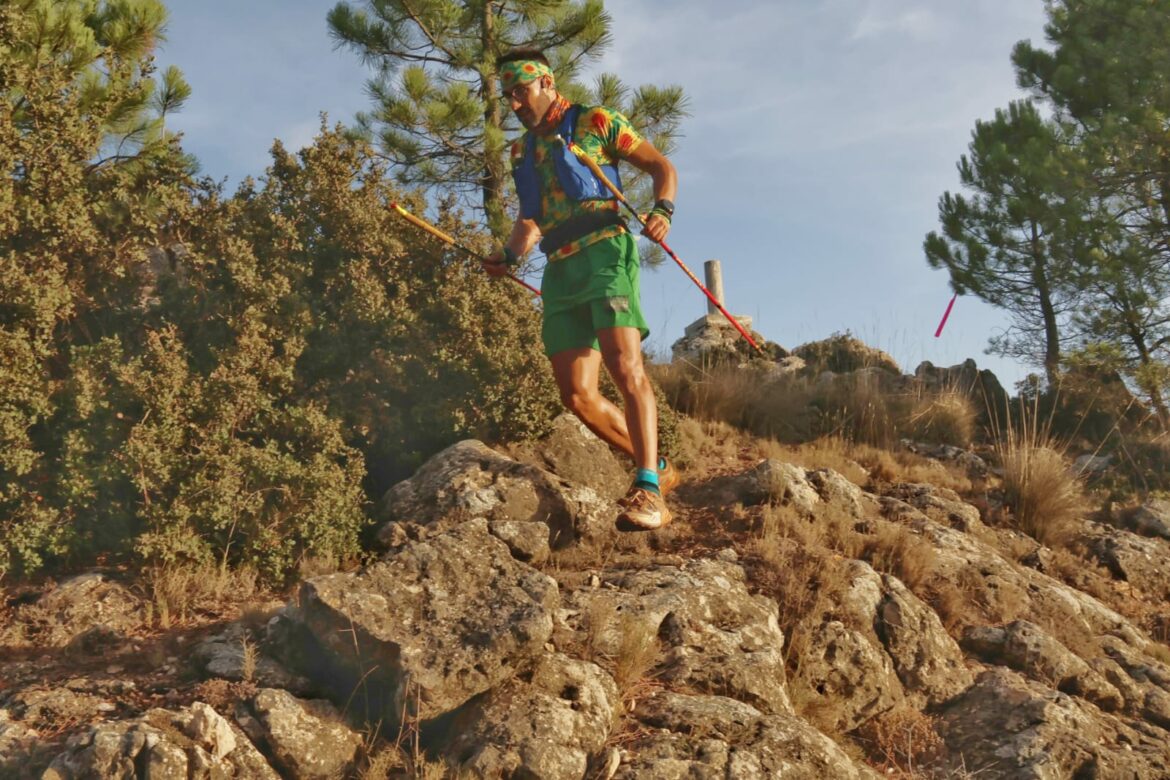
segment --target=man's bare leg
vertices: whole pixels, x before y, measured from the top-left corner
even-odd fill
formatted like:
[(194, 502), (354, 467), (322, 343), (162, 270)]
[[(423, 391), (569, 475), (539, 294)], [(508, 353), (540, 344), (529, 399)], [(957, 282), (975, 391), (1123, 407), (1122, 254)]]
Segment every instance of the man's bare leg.
[(586, 347), (559, 352), (550, 357), (554, 375), (564, 406), (582, 421), (588, 429), (608, 444), (635, 459), (635, 451), (629, 432), (626, 415), (598, 391), (599, 371), (603, 356), (597, 351)]
[(608, 370), (624, 401), (624, 420), (636, 467), (658, 471), (657, 441), (657, 412), (655, 398), (651, 383), (644, 369), (641, 347), (641, 334), (636, 327), (615, 327), (598, 330), (597, 334), (602, 356)]

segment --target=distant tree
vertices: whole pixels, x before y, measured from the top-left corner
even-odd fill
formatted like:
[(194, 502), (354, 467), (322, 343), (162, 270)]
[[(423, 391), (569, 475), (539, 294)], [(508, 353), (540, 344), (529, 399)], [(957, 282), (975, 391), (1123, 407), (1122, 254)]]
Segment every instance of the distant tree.
[(1050, 2), (1046, 36), (1053, 49), (1040, 49), (1025, 41), (1017, 45), (1012, 55), (1020, 85), (1047, 103), (1061, 123), (1075, 129), (1078, 146), (1090, 169), (1085, 185), (1092, 193), (1097, 250), (1080, 272), (1080, 283), (1088, 293), (1079, 317), (1085, 342), (1116, 344), (1127, 359), (1129, 377), (1143, 390), (1167, 425), (1170, 421), (1163, 398), (1170, 375), (1170, 140), (1165, 131), (1170, 118), (1170, 12), (1168, 4), (1113, 0)]
[(583, 66), (597, 59), (611, 40), (610, 21), (601, 0), (364, 0), (360, 3), (339, 2), (327, 16), (331, 32), (339, 44), (357, 51), (376, 73), (367, 86), (376, 108), (359, 117), (359, 127), (372, 135), (401, 182), (455, 194), (484, 209), (491, 231), (500, 237), (508, 229), (506, 209), (511, 186), (506, 153), (506, 136), (517, 131), (519, 126), (500, 97), (496, 56), (519, 45), (542, 48), (553, 63), (559, 88), (574, 100), (603, 102), (626, 113), (659, 148), (669, 151), (686, 107), (682, 88), (644, 86), (632, 91), (614, 76), (601, 76), (591, 90), (578, 81)]
[(930, 232), (923, 245), (931, 267), (948, 269), (955, 292), (972, 294), (1011, 313), (1013, 330), (992, 344), (993, 351), (1024, 358), (1043, 365), (1050, 382), (1057, 378), (1068, 315), (1076, 299), (1069, 283), (1079, 254), (1084, 250), (1082, 223), (1084, 208), (1075, 185), (1077, 163), (1073, 152), (1066, 145), (1061, 126), (1042, 117), (1031, 102), (1013, 102), (1006, 111), (998, 110), (993, 121), (977, 121), (968, 152), (958, 163), (961, 184), (970, 192), (969, 197), (945, 193), (938, 204), (942, 233)]

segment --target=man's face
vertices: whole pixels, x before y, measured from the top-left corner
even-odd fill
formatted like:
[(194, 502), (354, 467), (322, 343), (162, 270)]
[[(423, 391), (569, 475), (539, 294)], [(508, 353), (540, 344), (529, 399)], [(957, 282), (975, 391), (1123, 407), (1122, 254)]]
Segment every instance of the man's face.
[(505, 97), (508, 101), (511, 109), (524, 126), (530, 129), (538, 125), (555, 99), (555, 91), (548, 82), (548, 77), (541, 77), (527, 83), (516, 85), (505, 93)]

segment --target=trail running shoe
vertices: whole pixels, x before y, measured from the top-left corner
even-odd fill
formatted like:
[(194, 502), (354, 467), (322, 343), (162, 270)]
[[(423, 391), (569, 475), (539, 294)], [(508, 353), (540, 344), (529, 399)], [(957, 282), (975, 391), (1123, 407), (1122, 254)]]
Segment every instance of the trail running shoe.
[(643, 488), (633, 487), (619, 503), (623, 510), (617, 519), (618, 530), (653, 530), (665, 527), (671, 522), (672, 516), (662, 496), (658, 493)]
[(679, 472), (670, 460), (665, 459), (665, 468), (659, 471), (659, 482), (660, 492), (664, 497), (676, 488), (681, 479)]

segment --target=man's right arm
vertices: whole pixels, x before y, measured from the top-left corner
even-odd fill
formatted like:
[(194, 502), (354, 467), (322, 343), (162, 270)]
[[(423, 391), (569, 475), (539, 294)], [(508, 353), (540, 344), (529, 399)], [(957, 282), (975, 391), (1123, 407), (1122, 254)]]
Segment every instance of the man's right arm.
[[(509, 237), (503, 245), (518, 259), (525, 257), (539, 241), (541, 234), (535, 221), (527, 219), (517, 219)], [(509, 267), (505, 260), (505, 253), (502, 249), (485, 258), (483, 265), (484, 270), (491, 276), (502, 276), (508, 273)]]

